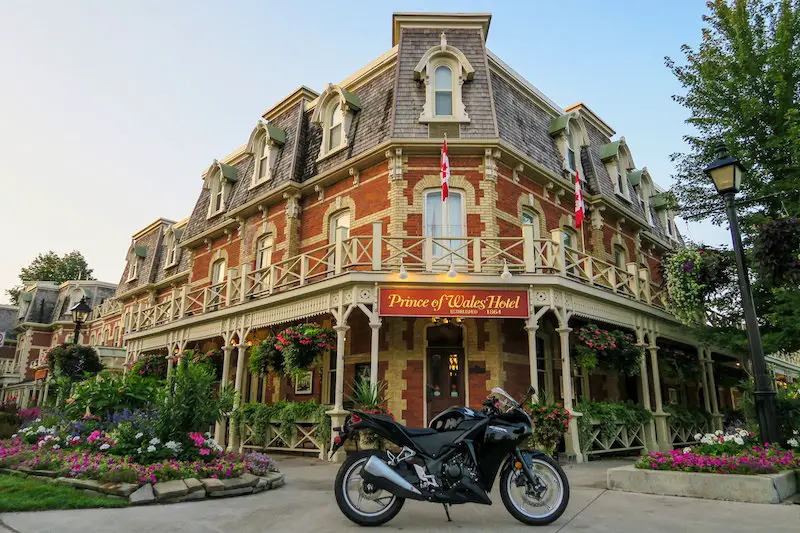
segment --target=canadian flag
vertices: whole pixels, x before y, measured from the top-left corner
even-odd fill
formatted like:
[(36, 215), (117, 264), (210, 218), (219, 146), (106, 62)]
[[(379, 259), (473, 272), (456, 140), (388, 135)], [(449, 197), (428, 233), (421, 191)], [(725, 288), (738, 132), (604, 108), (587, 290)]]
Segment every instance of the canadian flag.
[(584, 212), (584, 204), (581, 184), (578, 172), (576, 170), (575, 177), (575, 211), (574, 215), (575, 221), (575, 227), (580, 228), (583, 222), (585, 213)]
[(445, 202), (449, 194), (449, 189), (450, 167), (446, 138), (443, 140), (443, 146), (441, 156), (441, 183), (442, 191), (441, 193), (442, 201)]

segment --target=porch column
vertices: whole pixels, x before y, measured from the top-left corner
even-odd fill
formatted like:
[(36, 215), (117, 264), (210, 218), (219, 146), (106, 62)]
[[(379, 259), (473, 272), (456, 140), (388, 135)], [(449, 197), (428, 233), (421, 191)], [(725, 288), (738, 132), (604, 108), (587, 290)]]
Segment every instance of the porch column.
[(168, 350), (167, 359), (167, 377), (168, 379), (171, 375), (173, 371), (174, 365), (174, 359), (176, 355), (177, 354), (171, 353)]
[(707, 365), (707, 377), (709, 385), (709, 392), (712, 416), (714, 421), (714, 429), (722, 429), (723, 416), (720, 414), (719, 410), (716, 384), (714, 374), (714, 363), (711, 350), (707, 348), (705, 364)]
[[(235, 380), (235, 391), (240, 394), (238, 403), (235, 407), (241, 406), (244, 402), (244, 398), (241, 397), (241, 392), (243, 388), (246, 359), (247, 345), (242, 343), (237, 346), (237, 366)], [(240, 434), (235, 437), (231, 434), (230, 444), (229, 449), (236, 451), (240, 451), (240, 447), (241, 438)]]
[[(230, 345), (227, 345), (222, 348), (223, 352), (223, 361), (222, 376), (220, 384), (220, 390), (229, 386), (229, 377), (230, 357), (234, 347)], [(227, 421), (224, 419), (215, 423), (215, 439), (221, 446), (225, 447), (227, 443), (226, 438)]]
[(45, 382), (44, 387), (41, 403), (40, 405), (44, 406), (46, 401), (47, 401), (49, 390), (49, 380)]
[[(379, 333), (382, 322), (379, 318), (375, 321), (370, 321), (371, 335), (371, 348), (370, 371), (370, 384), (373, 386), (377, 386), (378, 380), (379, 345)], [(337, 356), (338, 354), (338, 334), (337, 336)], [(337, 372), (338, 370), (338, 356), (337, 358)], [(337, 382), (338, 380), (338, 373), (337, 375)]]
[[(343, 319), (340, 323), (333, 327), (337, 335), (335, 397), (335, 401), (334, 408), (326, 413), (331, 417), (332, 428), (338, 427), (342, 426), (348, 413), (343, 408), (344, 372), (344, 358), (346, 334), (350, 328), (346, 323), (346, 319)], [(329, 459), (334, 462), (343, 462), (346, 455), (342, 448)], [(332, 430), (332, 438), (338, 435), (338, 432)]]
[[(652, 408), (650, 398), (650, 393), (649, 380), (647, 370), (647, 363), (646, 350), (647, 346), (643, 342), (643, 334), (636, 332), (639, 339), (637, 346), (641, 348), (643, 353), (640, 363), (640, 379), (642, 394), (644, 408), (652, 412)], [(647, 452), (659, 450), (654, 421), (651, 421), (645, 425), (645, 443), (647, 447)]]
[(535, 317), (529, 317), (526, 322), (525, 329), (528, 335), (529, 359), (530, 383), (534, 390), (532, 401), (536, 402), (539, 397), (538, 364), (537, 355), (537, 349), (536, 334), (539, 328), (538, 319)]
[(655, 339), (651, 338), (648, 348), (653, 376), (653, 381), (655, 405), (655, 410), (654, 415), (656, 430), (656, 436), (660, 451), (668, 451), (672, 449), (672, 442), (669, 431), (668, 423), (667, 419), (669, 415), (663, 411), (661, 388), (657, 353), (658, 347), (655, 343)]
[(556, 330), (559, 334), (560, 338), (562, 373), (562, 391), (564, 402), (564, 408), (573, 413), (565, 440), (566, 452), (574, 455), (576, 462), (580, 463), (584, 461), (580, 443), (577, 423), (578, 417), (582, 415), (574, 411), (572, 400), (571, 363), (569, 343), (569, 335), (572, 329), (568, 327), (560, 327)]
[(701, 376), (703, 392), (704, 407), (707, 413), (712, 413), (710, 403), (710, 395), (711, 391), (707, 375), (707, 369), (705, 361), (705, 349), (701, 347), (696, 347), (699, 364), (701, 368)]

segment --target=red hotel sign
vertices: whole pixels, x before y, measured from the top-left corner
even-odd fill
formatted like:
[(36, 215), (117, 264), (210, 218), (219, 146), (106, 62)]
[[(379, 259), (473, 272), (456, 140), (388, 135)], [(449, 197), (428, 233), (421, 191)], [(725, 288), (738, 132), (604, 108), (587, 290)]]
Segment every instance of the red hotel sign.
[(489, 290), (453, 289), (380, 288), (379, 293), (380, 316), (426, 317), (460, 317), (527, 318), (529, 314), (527, 290)]

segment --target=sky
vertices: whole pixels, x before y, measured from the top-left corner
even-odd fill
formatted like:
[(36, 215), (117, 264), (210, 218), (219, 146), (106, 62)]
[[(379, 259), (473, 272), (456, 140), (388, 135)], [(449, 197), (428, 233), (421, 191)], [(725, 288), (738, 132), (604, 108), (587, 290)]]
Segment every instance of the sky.
[[(680, 45), (699, 43), (705, 4), (703, 0), (675, 0), (664, 2), (568, 0), (562, 1), (425, 2), (363, 1), (334, 2), (141, 0), (132, 1), (40, 0), (17, 2), (0, 0), (0, 158), (5, 166), (0, 175), (0, 293), (0, 303), (8, 301), (4, 290), (18, 283), (18, 272), (41, 252), (81, 250), (98, 280), (118, 283), (132, 234), (160, 217), (178, 221), (189, 215), (201, 190), (201, 174), (215, 158), (222, 158), (246, 142), (261, 113), (302, 84), (321, 92), (327, 82), (338, 83), (391, 47), (391, 14), (397, 11), (464, 11), (493, 13), (487, 46), (561, 107), (582, 101), (627, 140), (637, 168), (646, 166), (657, 183), (669, 188), (673, 169), (668, 155), (683, 150), (688, 112), (670, 99), (682, 89), (664, 64), (664, 57), (681, 58)], [(709, 224), (678, 224), (685, 237), (713, 244), (729, 243), (727, 229)]]

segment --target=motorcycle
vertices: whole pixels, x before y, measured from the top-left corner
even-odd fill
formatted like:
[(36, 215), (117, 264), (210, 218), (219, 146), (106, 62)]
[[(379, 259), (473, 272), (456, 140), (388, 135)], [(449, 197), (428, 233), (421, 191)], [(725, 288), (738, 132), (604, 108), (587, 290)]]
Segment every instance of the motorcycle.
[(331, 455), (341, 448), (347, 440), (359, 431), (369, 430), (401, 448), (399, 453), (370, 450), (349, 455), (337, 473), (334, 488), (337, 504), (344, 515), (353, 522), (362, 526), (376, 526), (384, 524), (396, 516), (407, 499), (443, 504), (449, 522), (449, 505), (467, 503), (492, 504), (489, 494), (499, 471), (500, 495), (505, 507), (514, 518), (528, 525), (546, 525), (558, 519), (566, 509), (569, 499), (569, 486), (565, 473), (555, 460), (539, 450), (522, 450), (518, 447), (533, 434), (531, 419), (515, 400), (500, 388), (494, 388), (490, 397), (484, 401), (482, 410), (460, 407), (449, 408), (434, 418), (428, 428), (409, 428), (395, 421), (391, 416), (352, 411), (341, 428), (334, 428), (339, 434), (332, 443)]

